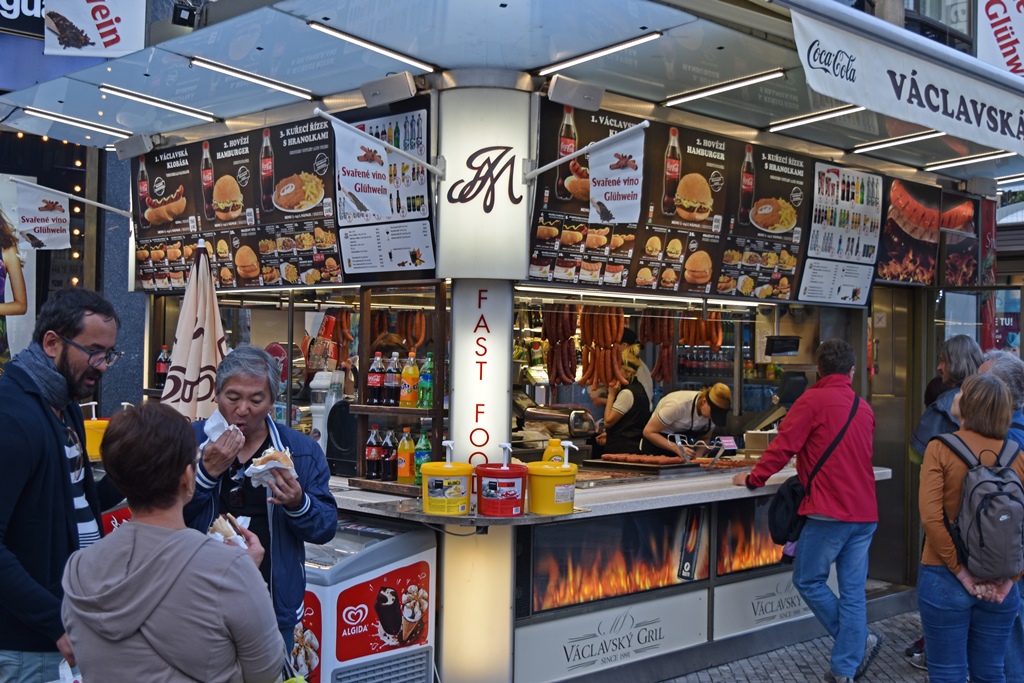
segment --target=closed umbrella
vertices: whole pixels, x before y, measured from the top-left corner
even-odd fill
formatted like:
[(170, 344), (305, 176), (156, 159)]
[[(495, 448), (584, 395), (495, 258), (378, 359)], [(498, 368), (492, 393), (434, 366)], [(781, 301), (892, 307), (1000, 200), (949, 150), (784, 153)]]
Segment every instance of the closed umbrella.
[(161, 400), (193, 421), (210, 417), (216, 409), (215, 398), (216, 373), (219, 363), (226, 355), (226, 343), (212, 276), (210, 263), (204, 240), (200, 239), (182, 303), (167, 377)]

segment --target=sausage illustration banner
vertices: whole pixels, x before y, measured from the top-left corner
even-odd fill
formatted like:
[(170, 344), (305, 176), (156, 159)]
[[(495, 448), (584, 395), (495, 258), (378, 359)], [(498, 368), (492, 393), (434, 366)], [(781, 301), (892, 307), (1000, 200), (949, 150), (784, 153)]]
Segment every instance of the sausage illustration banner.
[(18, 182), (17, 187), (17, 200), (18, 212), (16, 228), (19, 236), (19, 250), (30, 251), (36, 249), (65, 249), (70, 247), (70, 222), (67, 198), (52, 192), (41, 186)]
[(643, 177), (644, 149), (644, 130), (640, 130), (626, 135), (620, 134), (616, 143), (610, 143), (590, 153), (591, 208), (589, 215), (589, 224), (610, 224), (635, 223), (639, 220), (641, 208), (641, 189)]
[[(394, 191), (391, 185), (391, 163), (384, 145), (359, 135), (348, 127), (332, 123), (335, 133), (337, 189), (340, 218), (356, 220), (363, 223), (368, 220), (379, 221), (385, 217), (391, 217), (394, 212)], [(389, 189), (391, 198), (390, 206), (388, 201)], [(365, 130), (365, 123), (359, 126)]]
[(147, 3), (134, 0), (47, 0), (43, 14), (45, 29), (44, 55), (67, 55), (99, 57), (117, 57), (141, 50), (145, 47)]

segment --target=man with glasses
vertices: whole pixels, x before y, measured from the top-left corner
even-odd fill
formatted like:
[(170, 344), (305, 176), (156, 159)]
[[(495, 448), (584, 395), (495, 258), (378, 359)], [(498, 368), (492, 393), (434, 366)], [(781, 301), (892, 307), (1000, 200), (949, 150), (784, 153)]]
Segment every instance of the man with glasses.
[(117, 505), (123, 498), (107, 478), (95, 483), (85, 448), (84, 420), (78, 401), (93, 395), (103, 374), (122, 355), (114, 346), (120, 323), (113, 306), (99, 293), (71, 287), (52, 294), (40, 311), (30, 346), (12, 359), (0, 380), (0, 494), (0, 681), (45, 682), (59, 679), (58, 666), (62, 658), (74, 665), (74, 655), (61, 620), (61, 579), (67, 559), (75, 551), (96, 542), (102, 534), (101, 511)]

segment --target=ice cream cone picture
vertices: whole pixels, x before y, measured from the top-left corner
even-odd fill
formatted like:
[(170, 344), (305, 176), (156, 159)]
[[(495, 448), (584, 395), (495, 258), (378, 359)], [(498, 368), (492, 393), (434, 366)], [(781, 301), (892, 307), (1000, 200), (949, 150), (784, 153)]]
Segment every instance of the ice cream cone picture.
[(404, 646), (416, 641), (423, 632), (423, 623), (429, 604), (427, 591), (422, 589), (415, 585), (410, 585), (402, 595), (402, 621), (400, 641)]

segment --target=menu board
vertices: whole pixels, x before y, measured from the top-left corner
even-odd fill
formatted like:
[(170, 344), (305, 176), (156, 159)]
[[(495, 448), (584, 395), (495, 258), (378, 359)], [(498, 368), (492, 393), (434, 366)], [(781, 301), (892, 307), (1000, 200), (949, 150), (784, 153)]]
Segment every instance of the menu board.
[[(749, 299), (788, 300), (796, 292), (809, 219), (813, 161), (807, 157), (749, 144), (697, 130), (652, 122), (643, 135), (643, 158), (638, 166), (642, 212), (639, 223), (602, 223), (591, 191), (589, 160), (578, 158), (540, 176), (537, 205), (531, 229), (531, 257), (528, 280), (705, 296), (717, 295)], [(541, 110), (541, 164), (639, 123), (639, 119), (603, 112), (585, 114), (545, 101)], [(637, 160), (621, 153), (620, 145), (609, 145), (615, 153), (612, 164)]]
[(888, 201), (876, 268), (876, 280), (926, 286), (933, 284), (939, 247), (942, 192), (939, 188), (893, 178), (889, 181), (885, 197)]
[(965, 196), (947, 192), (942, 193), (942, 211), (940, 217), (940, 223), (945, 242), (945, 264), (943, 286), (976, 286), (980, 284), (981, 270), (979, 266), (980, 248), (976, 217), (980, 214), (977, 200)]
[(831, 164), (817, 163), (815, 167), (815, 195), (804, 275), (799, 294), (800, 301), (824, 303), (866, 304), (873, 279), (881, 229), (883, 177), (877, 175), (856, 171)]

